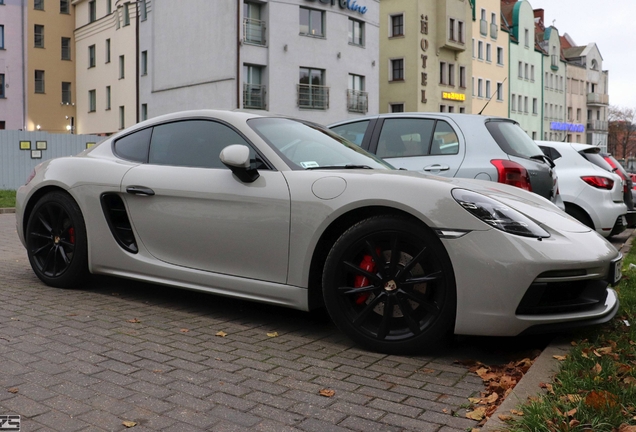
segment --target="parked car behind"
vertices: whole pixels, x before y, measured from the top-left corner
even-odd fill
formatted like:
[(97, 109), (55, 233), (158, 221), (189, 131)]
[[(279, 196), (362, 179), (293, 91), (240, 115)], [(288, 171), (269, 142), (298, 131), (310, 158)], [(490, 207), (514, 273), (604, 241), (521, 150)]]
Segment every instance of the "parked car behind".
[(586, 154), (599, 154), (600, 148), (591, 145), (574, 143), (543, 141), (536, 141), (544, 153), (554, 161), (556, 170), (559, 180), (559, 192), (565, 206), (566, 213), (593, 229), (605, 237), (611, 236), (622, 232), (626, 226), (625, 214), (627, 213), (627, 207), (623, 199), (623, 190), (624, 182), (620, 176), (603, 169), (592, 163), (586, 158)]
[(340, 135), (399, 168), (443, 176), (482, 179), (508, 184), (532, 191), (557, 204), (557, 180), (551, 164), (536, 144), (515, 121), (499, 117), (463, 114), (431, 113), (414, 113), (385, 114), (365, 117), (332, 124), (328, 127)]

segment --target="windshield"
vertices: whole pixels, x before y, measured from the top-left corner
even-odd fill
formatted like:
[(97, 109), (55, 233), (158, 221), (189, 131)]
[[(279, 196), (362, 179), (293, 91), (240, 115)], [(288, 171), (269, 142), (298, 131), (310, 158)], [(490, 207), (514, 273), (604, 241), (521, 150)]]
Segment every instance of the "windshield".
[(538, 146), (517, 123), (506, 121), (488, 121), (485, 125), (501, 149), (509, 155), (526, 158), (531, 158), (538, 155), (544, 155)]
[(285, 118), (268, 118), (264, 117), (250, 119), (247, 124), (275, 150), (289, 165), (293, 169), (365, 168), (380, 169), (394, 169), (392, 166), (365, 151), (361, 148), (323, 127), (313, 124)]

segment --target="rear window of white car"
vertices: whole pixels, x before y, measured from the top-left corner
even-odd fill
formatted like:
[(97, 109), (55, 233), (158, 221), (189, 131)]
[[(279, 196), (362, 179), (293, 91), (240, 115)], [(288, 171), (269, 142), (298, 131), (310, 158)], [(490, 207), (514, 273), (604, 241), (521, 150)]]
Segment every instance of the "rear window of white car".
[(543, 154), (541, 150), (538, 146), (525, 132), (518, 124), (510, 121), (503, 121), (493, 120), (486, 122), (486, 126), (492, 136), (503, 151), (512, 156), (528, 158)]

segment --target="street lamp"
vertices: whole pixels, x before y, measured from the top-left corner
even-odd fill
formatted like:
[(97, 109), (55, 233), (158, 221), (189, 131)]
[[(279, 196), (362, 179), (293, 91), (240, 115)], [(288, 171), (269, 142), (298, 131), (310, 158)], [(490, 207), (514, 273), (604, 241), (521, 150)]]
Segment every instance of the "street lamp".
[(69, 131), (70, 135), (74, 133), (74, 117), (72, 116), (65, 116), (68, 121), (69, 119), (69, 123), (66, 127), (66, 130)]

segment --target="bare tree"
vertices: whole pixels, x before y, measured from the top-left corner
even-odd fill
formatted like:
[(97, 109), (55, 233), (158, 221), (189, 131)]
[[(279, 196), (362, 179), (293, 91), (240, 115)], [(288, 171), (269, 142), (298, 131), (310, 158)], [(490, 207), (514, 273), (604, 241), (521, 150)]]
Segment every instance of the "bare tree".
[(608, 129), (608, 150), (613, 156), (621, 158), (626, 161), (628, 157), (636, 152), (636, 110), (632, 108), (626, 108), (614, 106), (610, 106), (608, 113), (609, 128)]

